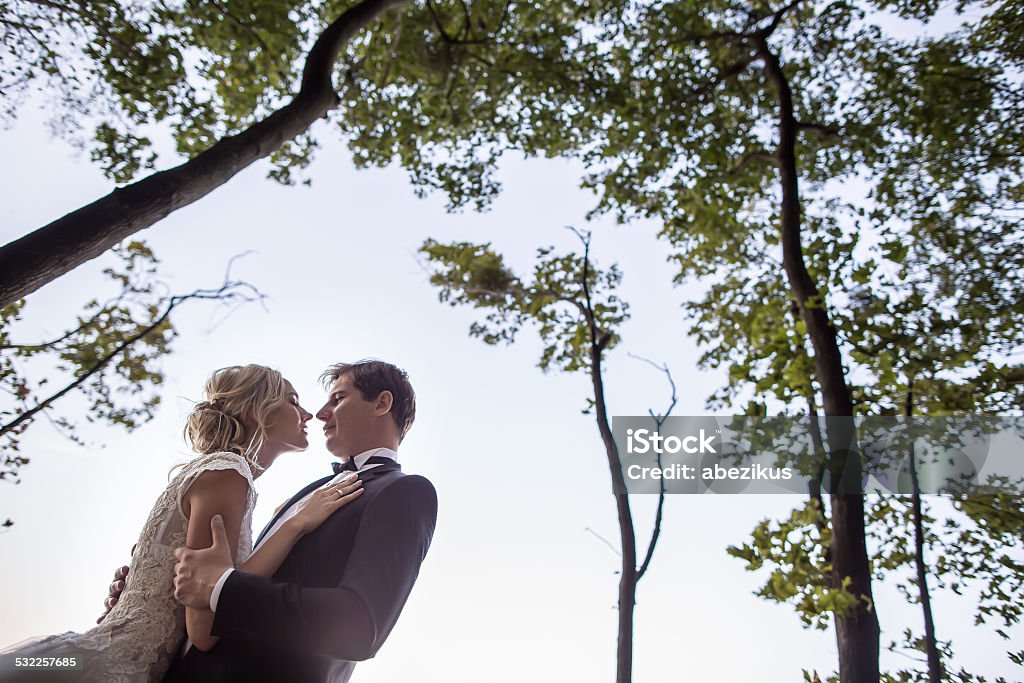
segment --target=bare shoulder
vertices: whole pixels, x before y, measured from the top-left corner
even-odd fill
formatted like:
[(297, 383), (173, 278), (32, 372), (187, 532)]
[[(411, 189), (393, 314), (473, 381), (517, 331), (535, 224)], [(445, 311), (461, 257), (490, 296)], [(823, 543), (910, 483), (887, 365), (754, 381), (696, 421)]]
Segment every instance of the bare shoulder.
[(239, 472), (233, 469), (212, 469), (205, 471), (198, 475), (196, 479), (190, 487), (191, 491), (203, 491), (212, 489), (220, 491), (227, 491), (236, 490), (244, 493), (249, 487), (247, 479)]
[(244, 504), (248, 496), (249, 482), (239, 471), (231, 469), (211, 469), (200, 473), (187, 489), (182, 498), (183, 508), (186, 514), (189, 515), (189, 509), (196, 500), (215, 500), (237, 502)]

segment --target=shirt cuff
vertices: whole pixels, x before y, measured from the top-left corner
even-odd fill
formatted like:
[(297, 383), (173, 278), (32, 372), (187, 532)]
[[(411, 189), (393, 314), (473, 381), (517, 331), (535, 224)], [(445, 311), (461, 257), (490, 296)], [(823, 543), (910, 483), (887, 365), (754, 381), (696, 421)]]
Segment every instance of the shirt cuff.
[(221, 591), (228, 577), (235, 570), (232, 568), (228, 568), (222, 575), (215, 585), (212, 592), (210, 602), (210, 607), (211, 611), (216, 611)]

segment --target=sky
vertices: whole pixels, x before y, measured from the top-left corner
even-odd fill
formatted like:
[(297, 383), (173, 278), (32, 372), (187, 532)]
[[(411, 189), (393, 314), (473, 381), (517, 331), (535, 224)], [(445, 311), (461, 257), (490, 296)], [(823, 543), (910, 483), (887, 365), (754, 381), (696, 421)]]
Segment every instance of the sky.
[[(321, 129), (324, 148), (310, 170), (313, 187), (282, 188), (265, 179), (267, 165), (256, 164), (210, 195), (139, 234), (161, 259), (161, 274), (175, 293), (218, 285), (230, 257), (248, 251), (232, 271), (268, 295), (265, 307), (249, 305), (230, 312), (199, 302), (181, 308), (173, 320), (180, 334), (164, 364), (163, 404), (154, 420), (130, 434), (116, 427), (91, 426), (86, 447), (74, 445), (40, 421), (26, 435), (21, 485), (3, 487), (3, 513), (17, 523), (0, 537), (4, 560), (0, 565), (0, 646), (37, 635), (89, 628), (98, 614), (113, 570), (124, 562), (171, 468), (191, 456), (181, 437), (182, 422), (211, 370), (250, 361), (274, 366), (293, 382), (306, 409), (315, 412), (326, 397), (316, 378), (332, 362), (380, 357), (407, 369), (418, 395), (417, 422), (399, 451), (404, 470), (428, 476), (439, 493), (439, 517), (433, 544), (399, 623), (375, 660), (358, 665), (354, 680), (363, 683), (416, 679), (423, 682), (613, 680), (618, 566), (615, 507), (604, 454), (593, 416), (581, 413), (590, 391), (587, 376), (539, 371), (540, 344), (531, 329), (513, 346), (490, 347), (466, 334), (474, 312), (440, 304), (415, 251), (425, 238), (490, 242), (519, 273), (528, 270), (537, 247), (576, 248), (569, 225), (593, 230), (593, 255), (600, 266), (618, 263), (624, 274), (621, 292), (633, 316), (622, 328), (622, 342), (608, 357), (606, 379), (610, 413), (637, 416), (668, 404), (666, 378), (628, 353), (668, 364), (680, 390), (675, 415), (705, 415), (704, 400), (727, 379), (722, 372), (702, 372), (679, 305), (699, 289), (672, 286), (673, 271), (653, 223), (617, 226), (609, 221), (584, 219), (595, 198), (577, 187), (583, 169), (567, 161), (508, 159), (500, 171), (504, 190), (489, 213), (447, 214), (441, 197), (416, 198), (401, 169), (355, 170), (343, 146)], [(725, 553), (726, 545), (742, 543), (759, 520), (784, 516), (803, 499), (786, 495), (670, 496), (657, 552), (637, 594), (634, 680), (638, 683), (684, 680), (788, 682), (802, 680), (801, 669), (830, 673), (837, 667), (833, 632), (803, 629), (793, 609), (754, 596), (764, 578)], [(0, 170), (0, 241), (5, 243), (113, 189), (84, 156), (48, 134), (44, 112), (30, 108), (0, 139), (6, 162)], [(1005, 659), (1006, 643), (974, 626), (971, 601), (939, 593), (934, 607), (940, 638), (953, 639), (960, 666), (986, 674), (1020, 675)], [(25, 330), (43, 337), (63, 330), (88, 297), (105, 295), (101, 258), (44, 287), (28, 299)], [(312, 427), (310, 450), (281, 457), (259, 481), (254, 527), (261, 529), (277, 505), (306, 483), (329, 472), (330, 458)], [(874, 584), (884, 643), (897, 639), (907, 624), (920, 631), (920, 616), (889, 584)], [(650, 535), (654, 498), (632, 497), (641, 554)], [(905, 666), (903, 656), (885, 655), (885, 667)], [(83, 417), (70, 401), (64, 415)]]

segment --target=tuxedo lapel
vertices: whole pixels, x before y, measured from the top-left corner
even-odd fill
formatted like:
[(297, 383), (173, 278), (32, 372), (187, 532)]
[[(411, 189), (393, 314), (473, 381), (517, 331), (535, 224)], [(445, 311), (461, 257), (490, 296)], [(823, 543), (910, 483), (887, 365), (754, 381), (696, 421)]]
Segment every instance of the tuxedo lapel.
[(278, 510), (270, 521), (264, 528), (259, 535), (254, 544), (254, 549), (259, 544), (267, 533), (287, 510), (298, 501), (314, 490), (324, 485), (334, 478), (335, 475), (329, 475), (321, 479), (315, 481), (306, 486), (293, 496), (282, 506)]

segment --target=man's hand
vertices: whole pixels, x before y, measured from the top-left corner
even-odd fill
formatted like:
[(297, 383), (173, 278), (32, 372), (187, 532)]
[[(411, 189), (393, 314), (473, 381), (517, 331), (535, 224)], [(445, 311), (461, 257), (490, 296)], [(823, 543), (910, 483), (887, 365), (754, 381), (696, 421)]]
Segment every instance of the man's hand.
[(97, 618), (96, 623), (101, 623), (117, 603), (125, 585), (125, 580), (129, 571), (129, 566), (125, 565), (116, 570), (114, 574), (114, 581), (109, 585), (108, 592), (108, 596), (104, 601), (104, 612)]
[[(128, 564), (117, 569), (114, 573), (114, 579), (108, 588), (108, 596), (104, 601), (104, 612), (97, 618), (96, 623), (100, 624), (119, 600), (121, 594), (125, 588), (127, 576), (130, 569)], [(138, 544), (135, 544), (130, 552), (133, 557)]]
[(213, 588), (225, 571), (233, 567), (232, 557), (222, 517), (215, 514), (211, 520), (211, 528), (213, 543), (211, 547), (203, 550), (194, 550), (186, 548), (178, 548), (174, 553), (178, 561), (175, 567), (174, 596), (177, 601), (187, 607), (202, 609), (209, 609)]

